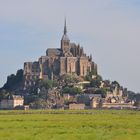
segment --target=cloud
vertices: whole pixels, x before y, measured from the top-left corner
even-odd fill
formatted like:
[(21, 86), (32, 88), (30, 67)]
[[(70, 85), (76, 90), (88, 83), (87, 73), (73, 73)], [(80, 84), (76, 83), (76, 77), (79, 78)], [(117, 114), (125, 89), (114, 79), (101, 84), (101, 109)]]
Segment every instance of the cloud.
[[(138, 28), (140, 24), (140, 2), (136, 0), (76, 0), (78, 1), (72, 0), (71, 1), (65, 0), (58, 1), (54, 0), (26, 0), (22, 1), (16, 0), (0, 0), (0, 49), (1, 47), (0, 56), (0, 65), (2, 66), (1, 71), (4, 73), (1, 73), (3, 81), (6, 79), (7, 74), (16, 71), (17, 67), (22, 67), (24, 61), (36, 60), (40, 55), (45, 55), (46, 48), (51, 47), (60, 47), (60, 40), (62, 35), (64, 18), (66, 15), (68, 23), (68, 33), (71, 40), (81, 44), (85, 49), (88, 54), (92, 53), (94, 58), (97, 63), (99, 67), (99, 71), (105, 78), (120, 81), (124, 86), (128, 86), (128, 88), (138, 91), (140, 91), (139, 83), (140, 83), (139, 73), (140, 69), (139, 61), (140, 57), (140, 47), (139, 49), (140, 43), (139, 39), (140, 33), (140, 28)], [(4, 60), (7, 65), (2, 64)], [(4, 56), (12, 57), (9, 59)], [(12, 69), (9, 65), (13, 64)]]

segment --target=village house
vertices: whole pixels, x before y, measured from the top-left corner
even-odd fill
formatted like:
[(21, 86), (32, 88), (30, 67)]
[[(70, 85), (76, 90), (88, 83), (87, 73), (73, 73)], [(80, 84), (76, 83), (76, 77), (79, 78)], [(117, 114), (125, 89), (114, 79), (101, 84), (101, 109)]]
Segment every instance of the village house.
[(125, 95), (124, 97), (123, 91), (122, 89), (117, 87), (116, 85), (111, 91), (107, 91), (106, 96), (107, 97), (103, 98), (100, 96), (93, 96), (91, 100), (91, 104), (90, 104), (92, 109), (100, 108), (113, 109), (111, 108), (118, 109), (135, 108), (134, 105), (134, 101), (129, 101), (127, 97)]
[(10, 96), (6, 99), (1, 100), (0, 105), (0, 109), (14, 109), (19, 106), (23, 106), (24, 102), (24, 98), (21, 96), (17, 95), (13, 95), (11, 96)]

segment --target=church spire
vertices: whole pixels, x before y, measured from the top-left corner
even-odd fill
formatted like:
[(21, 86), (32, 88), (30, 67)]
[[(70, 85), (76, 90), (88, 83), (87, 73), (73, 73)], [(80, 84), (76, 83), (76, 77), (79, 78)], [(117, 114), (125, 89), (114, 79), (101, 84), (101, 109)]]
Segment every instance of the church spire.
[(66, 19), (65, 17), (64, 24), (64, 33), (61, 40), (61, 48), (63, 51), (64, 52), (69, 52), (70, 46), (70, 42), (69, 38), (67, 34), (67, 27), (66, 23)]
[(68, 34), (67, 33), (67, 27), (66, 23), (66, 19), (65, 17), (64, 29), (64, 35)]
[(66, 19), (65, 17), (64, 26), (64, 33), (62, 37), (62, 40), (66, 42), (69, 42), (70, 41), (68, 36), (67, 33), (67, 28)]

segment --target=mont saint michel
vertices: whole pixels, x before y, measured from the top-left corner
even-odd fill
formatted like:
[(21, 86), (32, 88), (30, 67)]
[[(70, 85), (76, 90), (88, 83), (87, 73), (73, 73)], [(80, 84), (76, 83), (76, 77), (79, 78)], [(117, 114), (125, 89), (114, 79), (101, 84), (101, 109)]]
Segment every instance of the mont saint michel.
[(37, 61), (32, 62), (28, 61), (23, 63), (23, 69), (19, 69), (16, 74), (17, 75), (12, 74), (7, 77), (7, 81), (1, 89), (1, 96), (0, 109), (63, 109), (79, 110), (90, 109), (138, 109), (140, 100), (139, 94), (135, 94), (134, 92), (128, 90), (116, 81), (104, 80), (97, 70), (97, 65), (93, 59), (91, 54), (88, 55), (85, 51), (86, 47), (82, 47), (78, 44), (71, 42), (67, 32), (67, 24), (65, 19), (63, 34), (61, 38), (60, 43), (57, 48), (51, 48), (47, 47), (46, 54), (45, 56), (40, 56)]
[(68, 74), (74, 74), (78, 76), (85, 77), (89, 72), (94, 71), (96, 74), (97, 72), (97, 65), (92, 59), (92, 55), (88, 56), (84, 51), (84, 48), (79, 45), (76, 44), (71, 42), (67, 34), (67, 28), (66, 21), (65, 19), (64, 32), (61, 40), (60, 47), (56, 48), (48, 48), (46, 51), (46, 56), (41, 56), (38, 61), (34, 62), (26, 62), (25, 61), (24, 66), (25, 86), (32, 85), (32, 84), (34, 81), (34, 79), (41, 79), (48, 78), (53, 80), (53, 78), (61, 75)]
[(140, 140), (140, 72), (140, 0), (60, 0), (0, 0), (0, 140)]

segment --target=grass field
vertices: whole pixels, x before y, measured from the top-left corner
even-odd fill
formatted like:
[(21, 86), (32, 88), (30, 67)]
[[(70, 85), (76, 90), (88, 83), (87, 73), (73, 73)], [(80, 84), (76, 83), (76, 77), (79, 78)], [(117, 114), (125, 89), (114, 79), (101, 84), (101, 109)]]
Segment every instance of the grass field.
[(140, 112), (136, 111), (120, 111), (108, 110), (104, 110), (72, 111), (41, 111), (0, 111), (0, 140), (140, 140)]

